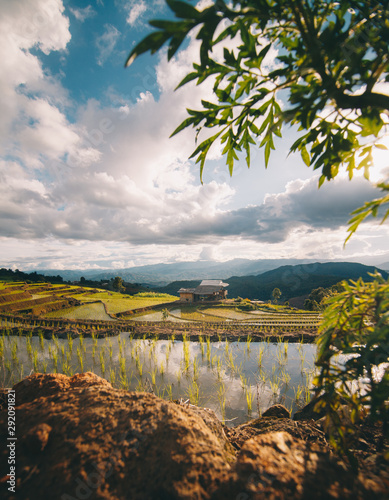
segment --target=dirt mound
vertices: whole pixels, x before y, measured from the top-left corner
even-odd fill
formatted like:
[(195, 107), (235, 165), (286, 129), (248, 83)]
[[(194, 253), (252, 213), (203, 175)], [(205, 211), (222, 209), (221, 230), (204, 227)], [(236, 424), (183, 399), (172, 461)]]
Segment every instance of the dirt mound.
[(317, 500), (332, 499), (384, 499), (388, 492), (384, 481), (375, 477), (357, 476), (341, 462), (333, 457), (319, 446), (293, 437), (287, 432), (272, 432), (257, 436), (245, 442), (241, 450), (236, 464), (231, 472), (230, 477), (213, 496), (213, 500), (237, 499), (246, 500), (268, 500), (313, 499)]
[[(353, 499), (386, 498), (389, 481), (388, 474), (375, 475), (370, 471), (358, 476), (331, 453), (319, 424), (311, 420), (296, 422), (284, 416), (283, 408), (273, 408), (269, 415), (230, 430), (222, 426), (212, 411), (162, 400), (151, 394), (129, 392), (115, 389), (106, 381), (90, 372), (69, 377), (57, 374), (47, 375), (35, 374), (15, 385), (16, 401), (17, 456), (16, 494), (12, 497), (7, 490), (8, 475), (0, 478), (0, 498), (29, 500), (120, 499), (143, 500), (205, 499), (219, 500), (336, 498)], [(0, 437), (7, 442), (7, 411), (4, 407), (0, 413)], [(6, 475), (8, 450), (5, 446), (0, 453), (0, 470)]]
[[(206, 499), (227, 476), (234, 455), (228, 452), (200, 417), (189, 410), (146, 393), (133, 393), (113, 389), (109, 383), (89, 373), (68, 378), (62, 375), (33, 375), (15, 386), (17, 406), (16, 416), (18, 440), (17, 445), (17, 463), (18, 469), (15, 499), (65, 499), (82, 498), (150, 500), (163, 499)], [(0, 463), (0, 471), (7, 471), (6, 450), (2, 451)], [(5, 432), (5, 412), (1, 412), (0, 428)]]

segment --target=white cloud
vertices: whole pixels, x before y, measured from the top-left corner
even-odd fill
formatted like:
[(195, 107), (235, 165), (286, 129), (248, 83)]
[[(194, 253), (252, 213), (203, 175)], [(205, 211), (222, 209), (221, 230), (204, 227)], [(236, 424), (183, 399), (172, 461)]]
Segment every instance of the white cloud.
[(88, 7), (82, 8), (74, 8), (70, 7), (69, 9), (70, 11), (78, 21), (83, 22), (87, 19), (96, 15), (96, 13), (91, 5), (86, 6)]
[[(0, 162), (0, 223), (3, 248), (14, 255), (7, 260), (12, 266), (17, 256), (26, 267), (77, 267), (85, 262), (93, 268), (120, 267), (123, 262), (143, 263), (165, 260), (191, 260), (214, 255), (221, 259), (242, 256), (266, 256), (270, 243), (275, 256), (284, 253), (286, 241), (295, 255), (304, 253), (303, 243), (314, 253), (318, 248), (309, 243), (312, 233), (316, 242), (331, 242), (326, 253), (332, 253), (345, 240), (340, 235), (349, 211), (362, 203), (372, 194), (363, 180), (347, 190), (340, 183), (317, 193), (316, 180), (291, 182), (284, 192), (268, 195), (264, 201), (247, 206), (247, 199), (238, 209), (229, 208), (235, 192), (222, 177), (203, 185), (199, 183), (198, 167), (186, 160), (194, 148), (194, 131), (188, 130), (168, 141), (169, 135), (186, 116), (186, 108), (196, 107), (202, 98), (212, 99), (212, 81), (199, 87), (191, 83), (174, 93), (177, 83), (189, 71), (198, 51), (198, 41), (192, 36), (188, 47), (168, 64), (163, 57), (156, 68), (157, 84), (153, 78), (153, 68), (146, 66), (141, 86), (131, 89), (131, 100), (121, 96), (120, 105), (105, 106), (93, 98), (78, 108), (74, 123), (69, 122), (65, 112), (73, 105), (58, 79), (44, 71), (38, 54), (29, 52), (35, 46), (45, 50), (65, 50), (70, 37), (69, 24), (60, 1), (49, 0), (6, 2), (5, 16), (1, 18), (0, 50), (7, 74), (0, 77), (0, 90), (4, 96), (0, 116), (1, 146), (4, 160)], [(17, 28), (23, 7), (51, 8), (46, 20), (51, 23), (26, 41)], [(115, 47), (119, 32), (114, 26), (106, 25), (104, 33), (97, 42), (100, 63), (107, 59)], [(17, 241), (22, 245), (18, 254), (13, 251)], [(152, 94), (158, 84), (158, 99)], [(31, 8), (30, 15), (32, 20), (35, 10)], [(362, 239), (359, 247), (366, 247)]]
[(142, 0), (134, 4), (130, 4), (129, 11), (126, 22), (131, 26), (134, 26), (137, 20), (146, 12), (147, 8), (146, 3)]
[(115, 47), (117, 42), (120, 35), (120, 31), (112, 25), (106, 24), (104, 27), (105, 30), (103, 34), (97, 38), (95, 43), (98, 51), (97, 62), (101, 67), (111, 55)]

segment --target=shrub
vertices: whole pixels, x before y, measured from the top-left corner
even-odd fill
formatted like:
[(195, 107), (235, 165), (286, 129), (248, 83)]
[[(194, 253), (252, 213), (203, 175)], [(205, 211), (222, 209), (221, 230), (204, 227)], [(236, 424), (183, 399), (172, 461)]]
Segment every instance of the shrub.
[[(323, 321), (320, 327), (320, 335), (318, 339), (318, 356), (316, 364), (319, 368), (319, 373), (315, 380), (316, 395), (321, 397), (315, 408), (324, 406), (326, 413), (326, 421), (331, 443), (337, 451), (350, 455), (349, 450), (351, 444), (357, 436), (357, 424), (366, 416), (373, 422), (381, 422), (384, 439), (388, 440), (389, 390), (389, 282), (383, 279), (381, 275), (376, 273), (373, 282), (365, 283), (361, 278), (356, 282), (343, 282), (344, 290), (339, 294), (327, 300), (327, 306), (323, 313)], [(342, 417), (341, 405), (347, 405), (349, 416), (346, 420)], [(379, 447), (381, 452), (384, 444), (382, 440)]]

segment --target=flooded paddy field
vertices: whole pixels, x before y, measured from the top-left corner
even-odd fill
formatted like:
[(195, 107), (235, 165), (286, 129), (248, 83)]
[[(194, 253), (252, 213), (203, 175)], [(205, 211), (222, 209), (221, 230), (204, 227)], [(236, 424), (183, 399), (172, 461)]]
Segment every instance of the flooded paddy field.
[(244, 341), (232, 341), (224, 340), (212, 342), (210, 337), (199, 336), (197, 341), (191, 341), (184, 335), (180, 341), (172, 337), (168, 340), (161, 340), (156, 337), (149, 339), (136, 339), (126, 332), (114, 337), (99, 338), (95, 336), (61, 339), (54, 337), (48, 340), (41, 336), (8, 336), (4, 333), (0, 338), (0, 378), (2, 387), (10, 387), (32, 372), (71, 374), (90, 371), (105, 378), (116, 388), (152, 392), (163, 398), (174, 400), (178, 399), (213, 409), (221, 420), (228, 425), (235, 425), (256, 417), (273, 403), (282, 403), (293, 412), (309, 401), (313, 374), (316, 345), (303, 343), (275, 342), (253, 342), (250, 337)]

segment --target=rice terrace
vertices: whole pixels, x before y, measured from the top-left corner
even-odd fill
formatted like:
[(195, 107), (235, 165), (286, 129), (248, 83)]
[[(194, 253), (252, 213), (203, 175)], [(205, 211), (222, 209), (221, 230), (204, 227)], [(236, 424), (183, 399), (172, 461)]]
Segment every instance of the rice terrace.
[(183, 302), (171, 295), (152, 292), (142, 292), (132, 296), (110, 291), (76, 285), (43, 283), (31, 284), (20, 282), (10, 283), (2, 282), (0, 292), (0, 311), (1, 329), (0, 346), (2, 387), (10, 387), (32, 372), (71, 374), (90, 371), (105, 378), (115, 386), (133, 390), (149, 391), (168, 399), (180, 399), (213, 408), (222, 421), (241, 422), (259, 414), (273, 402), (284, 402), (294, 412), (309, 400), (314, 358), (316, 347), (311, 343), (315, 338), (320, 317), (318, 313), (299, 310), (284, 306), (241, 299), (226, 299), (219, 301)]

